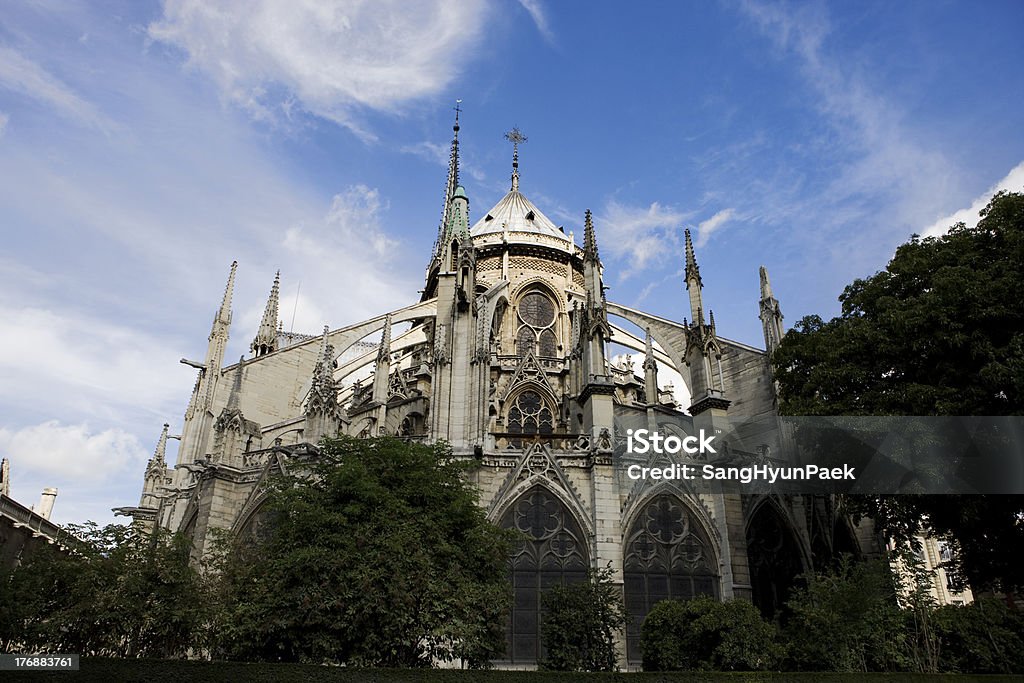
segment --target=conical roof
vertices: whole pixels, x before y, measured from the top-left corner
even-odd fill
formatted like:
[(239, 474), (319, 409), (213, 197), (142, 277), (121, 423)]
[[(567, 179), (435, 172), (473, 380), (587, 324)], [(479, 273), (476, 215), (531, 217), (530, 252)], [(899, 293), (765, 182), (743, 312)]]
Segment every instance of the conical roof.
[(501, 233), (506, 229), (510, 232), (533, 232), (568, 241), (568, 237), (528, 199), (515, 188), (509, 192), (479, 220), (472, 227), (470, 233), (474, 237), (495, 233)]

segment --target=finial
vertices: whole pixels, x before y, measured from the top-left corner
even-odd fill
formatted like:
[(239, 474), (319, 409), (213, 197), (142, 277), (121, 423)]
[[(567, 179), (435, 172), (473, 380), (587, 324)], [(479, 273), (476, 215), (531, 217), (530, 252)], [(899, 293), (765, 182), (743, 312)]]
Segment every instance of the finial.
[(696, 280), (697, 286), (702, 286), (702, 282), (696, 260), (690, 230), (688, 227), (685, 231), (685, 276), (687, 283), (687, 288), (689, 289), (691, 280)]
[(455, 193), (456, 188), (459, 187), (459, 150), (458, 133), (460, 129), (459, 118), (461, 111), (461, 99), (457, 99), (454, 109), (456, 113), (453, 129), (448, 173), (443, 200), (442, 212), (437, 235), (434, 245), (432, 259), (438, 259), (443, 251), (448, 239), (446, 232), (449, 222), (451, 200)]
[(456, 113), (454, 126), (453, 127), (453, 131), (457, 134), (459, 130), (459, 115), (461, 111), (461, 105), (462, 99), (456, 99), (456, 106), (453, 108)]
[(526, 143), (529, 139), (515, 126), (510, 131), (505, 134), (505, 139), (513, 143), (512, 182), (512, 191), (518, 192), (519, 181), (518, 168), (518, 148), (519, 144)]
[(715, 331), (715, 320), (714, 316), (713, 309), (709, 309), (709, 325), (713, 335)]

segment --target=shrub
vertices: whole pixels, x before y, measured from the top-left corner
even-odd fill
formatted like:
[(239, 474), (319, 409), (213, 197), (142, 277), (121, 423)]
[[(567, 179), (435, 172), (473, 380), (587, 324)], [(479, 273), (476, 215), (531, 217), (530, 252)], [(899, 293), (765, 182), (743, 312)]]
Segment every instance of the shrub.
[(943, 671), (978, 674), (985, 673), (1024, 673), (1024, 659), (1020, 656), (1024, 648), (1024, 617), (1018, 613), (1011, 612), (1001, 601), (993, 599), (983, 599), (967, 606), (944, 606), (935, 610), (932, 623), (939, 639), (939, 669)]
[(612, 671), (616, 669), (615, 634), (626, 624), (626, 613), (618, 587), (612, 581), (610, 568), (590, 572), (590, 581), (553, 587), (542, 595), (543, 610), (542, 635), (546, 651), (543, 668), (562, 671)]
[(641, 631), (641, 646), (644, 670), (661, 671), (687, 669), (737, 671), (767, 670), (775, 667), (780, 658), (781, 650), (775, 639), (775, 628), (763, 619), (757, 609), (749, 602), (738, 600), (720, 602), (708, 597), (700, 597), (684, 603), (671, 600), (662, 601), (655, 605), (645, 619)]

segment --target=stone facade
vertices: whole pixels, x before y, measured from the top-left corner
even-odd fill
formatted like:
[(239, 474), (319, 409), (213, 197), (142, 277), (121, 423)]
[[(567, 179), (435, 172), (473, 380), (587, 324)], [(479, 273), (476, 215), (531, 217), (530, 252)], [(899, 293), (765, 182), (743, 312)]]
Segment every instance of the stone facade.
[[(606, 301), (596, 227), (589, 212), (584, 216), (582, 248), (519, 191), (518, 152), (514, 156), (510, 192), (473, 224), (469, 219), (469, 199), (459, 183), (458, 127), (456, 123), (442, 215), (419, 301), (375, 318), (311, 336), (281, 333), (277, 320), (279, 277), (275, 278), (263, 320), (251, 345), (252, 357), (224, 367), (236, 263), (213, 322), (206, 359), (193, 363), (199, 374), (185, 414), (178, 460), (173, 469), (165, 462), (166, 426), (146, 473), (139, 507), (119, 509), (140, 522), (183, 531), (193, 538), (197, 558), (209, 549), (211, 528), (244, 530), (258, 514), (264, 478), (314, 457), (322, 435), (395, 435), (418, 441), (448, 440), (457, 456), (475, 461), (471, 476), (491, 521), (520, 529), (532, 537), (510, 560), (516, 596), (509, 625), (506, 666), (535, 666), (539, 655), (539, 593), (549, 584), (585, 578), (587, 569), (610, 566), (634, 618), (622, 654), (624, 663), (639, 663), (638, 633), (644, 614), (661, 598), (702, 595), (753, 600), (770, 616), (795, 574), (810, 568), (819, 546), (856, 548), (853, 534), (824, 501), (697, 493), (675, 483), (627, 480), (620, 470), (625, 424), (694, 433), (738, 415), (747, 418), (776, 415), (776, 396), (766, 352), (719, 336), (713, 314), (703, 300), (703, 284), (690, 236), (686, 234), (685, 281), (691, 319), (675, 321)], [(782, 314), (762, 268), (760, 308), (767, 349), (773, 349), (782, 335)], [(659, 369), (672, 368), (684, 379), (692, 402), (681, 408), (658, 379)], [(607, 357), (610, 341), (643, 355), (642, 377), (628, 364), (612, 364)]]

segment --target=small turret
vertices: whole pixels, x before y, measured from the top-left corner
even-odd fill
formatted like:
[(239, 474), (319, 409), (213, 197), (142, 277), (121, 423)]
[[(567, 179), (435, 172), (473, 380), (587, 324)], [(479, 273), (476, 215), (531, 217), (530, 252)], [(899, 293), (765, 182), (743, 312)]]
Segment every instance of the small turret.
[(766, 266), (761, 266), (759, 270), (760, 276), (760, 312), (759, 317), (762, 323), (766, 351), (771, 355), (778, 346), (783, 335), (783, 317), (779, 303), (773, 294)]

